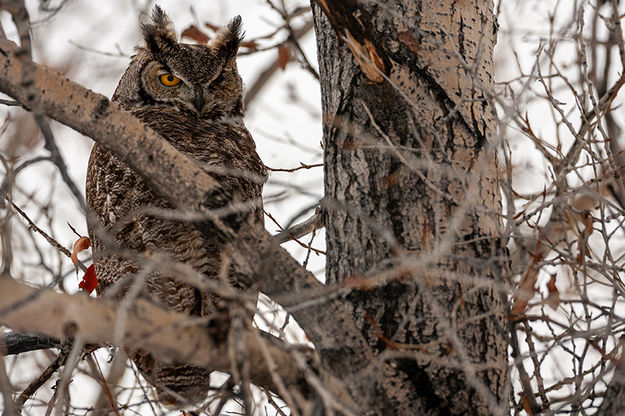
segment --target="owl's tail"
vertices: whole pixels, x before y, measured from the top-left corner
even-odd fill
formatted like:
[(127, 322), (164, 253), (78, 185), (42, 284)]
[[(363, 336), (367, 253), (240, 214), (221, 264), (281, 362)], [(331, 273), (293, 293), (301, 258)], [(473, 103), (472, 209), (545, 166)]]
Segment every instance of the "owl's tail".
[(145, 378), (155, 387), (157, 393), (157, 397), (160, 403), (169, 408), (180, 408), (189, 405), (196, 405), (205, 400), (210, 388), (210, 375), (211, 371), (207, 369), (184, 364), (178, 365), (166, 365), (154, 360), (150, 354), (140, 352), (132, 354), (131, 358)]

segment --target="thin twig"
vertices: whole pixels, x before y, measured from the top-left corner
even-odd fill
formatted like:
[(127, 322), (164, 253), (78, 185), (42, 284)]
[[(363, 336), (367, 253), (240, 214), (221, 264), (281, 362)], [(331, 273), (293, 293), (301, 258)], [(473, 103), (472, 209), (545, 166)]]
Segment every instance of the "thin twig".
[[(247, 108), (260, 92), (265, 87), (280, 68), (277, 58), (264, 70), (260, 74), (247, 90), (244, 99), (244, 106)], [(313, 21), (309, 20), (305, 25), (298, 29), (294, 30), (289, 27), (290, 29), (289, 39), (295, 42), (309, 32), (313, 27)]]
[(274, 236), (275, 240), (279, 245), (287, 241), (292, 240), (296, 242), (301, 246), (305, 248), (313, 251), (317, 254), (325, 254), (325, 252), (310, 246), (300, 241), (299, 238), (300, 238), (310, 233), (324, 227), (322, 215), (317, 211), (313, 216), (307, 220), (299, 224), (293, 226), (286, 230), (281, 226), (278, 222), (269, 212), (265, 211), (265, 214), (279, 227), (281, 231), (278, 235)]
[[(72, 253), (44, 231), (39, 228), (28, 216), (25, 212), (20, 209), (14, 202), (10, 200), (5, 196), (5, 198), (20, 215), (28, 222), (29, 228), (33, 231), (38, 233), (43, 236), (50, 245), (55, 248), (66, 256), (71, 258)], [(79, 261), (78, 266), (83, 272), (86, 272), (87, 268), (83, 263)]]
[(304, 169), (309, 169), (317, 167), (321, 167), (324, 165), (323, 163), (315, 164), (308, 165), (300, 162), (300, 166), (295, 168), (272, 168), (265, 165), (266, 168), (271, 171), (276, 172), (293, 172)]
[(17, 101), (12, 100), (0, 99), (0, 103), (1, 105), (12, 106), (17, 106), (21, 107), (23, 105)]
[(18, 414), (21, 413), (21, 409), (29, 398), (44, 384), (49, 380), (52, 376), (64, 363), (67, 357), (67, 353), (61, 352), (53, 362), (34, 380), (22, 391), (16, 400), (15, 403), (18, 409)]

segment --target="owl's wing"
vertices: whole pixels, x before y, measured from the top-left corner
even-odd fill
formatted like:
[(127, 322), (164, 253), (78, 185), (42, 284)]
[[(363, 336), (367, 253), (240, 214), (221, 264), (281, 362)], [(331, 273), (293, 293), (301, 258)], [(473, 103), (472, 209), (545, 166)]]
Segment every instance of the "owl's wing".
[[(143, 213), (147, 209), (159, 209), (171, 212), (171, 207), (166, 200), (156, 195), (142, 178), (111, 154), (97, 145), (92, 149), (87, 175), (87, 201), (95, 218), (89, 221), (89, 232), (93, 248), (95, 270), (98, 281), (98, 294), (102, 292), (115, 283), (129, 277), (126, 287), (138, 278), (143, 279), (143, 294), (176, 311), (197, 314), (201, 308), (201, 295), (190, 285), (178, 283), (172, 273), (162, 273), (161, 268), (147, 261), (150, 257), (166, 264), (168, 259), (188, 264), (201, 271), (210, 269), (213, 257), (208, 252), (211, 248), (205, 245), (196, 229), (192, 225)], [(117, 247), (107, 247), (104, 243), (105, 232), (109, 234)], [(141, 258), (146, 258), (143, 267), (138, 263)], [(124, 293), (126, 289), (121, 289), (120, 295)]]

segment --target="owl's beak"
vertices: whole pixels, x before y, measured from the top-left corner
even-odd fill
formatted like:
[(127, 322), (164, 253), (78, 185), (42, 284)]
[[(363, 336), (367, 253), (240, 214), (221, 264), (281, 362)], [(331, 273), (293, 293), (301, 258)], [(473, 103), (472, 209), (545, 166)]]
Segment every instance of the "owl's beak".
[(204, 106), (204, 102), (203, 91), (202, 87), (196, 84), (195, 89), (195, 97), (194, 104), (196, 109), (200, 114)]

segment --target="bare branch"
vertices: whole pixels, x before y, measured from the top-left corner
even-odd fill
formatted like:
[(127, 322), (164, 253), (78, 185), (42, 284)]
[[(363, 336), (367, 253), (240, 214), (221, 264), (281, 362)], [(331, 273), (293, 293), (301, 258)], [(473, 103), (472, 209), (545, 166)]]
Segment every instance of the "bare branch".
[(29, 333), (10, 332), (0, 335), (0, 351), (1, 355), (12, 355), (30, 351), (53, 348), (59, 348), (62, 344), (58, 339), (41, 334)]
[(25, 403), (45, 382), (49, 380), (52, 376), (64, 363), (67, 357), (66, 353), (61, 353), (44, 371), (23, 390), (18, 397), (16, 401), (16, 405), (18, 409), (22, 408)]
[[(277, 72), (280, 67), (278, 61), (274, 60), (264, 71), (262, 71), (256, 80), (246, 91), (244, 99), (244, 104), (246, 108), (264, 88)], [(303, 27), (294, 30), (289, 26), (290, 33), (289, 36), (289, 40), (298, 45), (298, 40), (307, 34), (313, 27), (313, 23), (311, 19)]]
[(303, 222), (292, 226), (287, 229), (283, 231), (275, 237), (276, 241), (281, 244), (292, 239), (298, 239), (306, 235), (323, 227), (323, 219), (320, 212), (319, 208), (315, 209), (315, 214)]
[[(0, 323), (16, 330), (41, 333), (57, 339), (79, 336), (84, 342), (96, 344), (120, 344), (132, 351), (139, 349), (149, 352), (162, 362), (184, 362), (226, 372), (231, 369), (227, 344), (206, 327), (204, 323), (196, 324), (188, 315), (167, 311), (144, 300), (137, 300), (122, 318), (115, 302), (104, 300), (96, 300), (84, 295), (71, 296), (57, 293), (49, 289), (37, 289), (17, 282), (10, 278), (2, 278), (0, 282)], [(309, 348), (288, 346), (278, 339), (263, 333), (262, 338), (264, 345), (260, 345), (257, 331), (250, 328), (240, 328), (241, 346), (249, 362), (250, 381), (277, 392), (272, 373), (276, 370), (285, 384), (297, 388), (306, 398), (310, 391), (299, 365), (287, 350), (294, 348), (311, 356)], [(331, 381), (332, 376), (322, 375), (344, 401), (349, 396), (344, 393), (341, 397), (339, 385)], [(116, 331), (123, 319), (125, 323), (122, 339), (117, 339)], [(266, 353), (271, 357), (271, 367), (265, 357)], [(228, 325), (225, 321), (214, 325)], [(48, 316), (43, 321), (40, 316)], [(21, 301), (29, 298), (28, 302)]]

